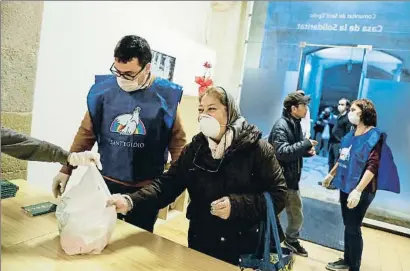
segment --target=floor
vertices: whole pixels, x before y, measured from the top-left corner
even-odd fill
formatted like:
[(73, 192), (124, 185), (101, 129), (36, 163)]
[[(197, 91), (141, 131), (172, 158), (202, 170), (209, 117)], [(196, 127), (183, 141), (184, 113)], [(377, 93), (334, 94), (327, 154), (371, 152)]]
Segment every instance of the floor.
[[(410, 238), (407, 238), (367, 228), (363, 228), (363, 234), (365, 247), (363, 257), (361, 271), (410, 271)], [(297, 256), (293, 270), (296, 271), (314, 271), (325, 270), (326, 263), (337, 259), (341, 256), (340, 252), (336, 251), (307, 242), (303, 242), (303, 246), (308, 250), (310, 256), (308, 258), (298, 257)], [(188, 221), (183, 213), (176, 211), (172, 211), (167, 221), (158, 220), (155, 229), (155, 233), (177, 243), (187, 246), (187, 237)]]

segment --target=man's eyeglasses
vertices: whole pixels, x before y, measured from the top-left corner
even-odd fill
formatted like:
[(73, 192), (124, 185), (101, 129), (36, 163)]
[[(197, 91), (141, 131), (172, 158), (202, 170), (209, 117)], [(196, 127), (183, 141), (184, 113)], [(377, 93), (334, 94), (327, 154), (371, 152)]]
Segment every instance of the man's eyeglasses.
[(201, 144), (195, 154), (193, 161), (193, 165), (202, 170), (209, 172), (214, 173), (218, 172), (224, 159), (225, 155), (224, 155), (220, 161), (218, 166), (215, 170), (209, 169), (205, 169), (205, 168), (201, 166), (196, 163), (197, 156), (202, 146), (202, 144)]
[(118, 77), (122, 77), (127, 80), (133, 80), (144, 70), (145, 66), (143, 67), (142, 68), (139, 72), (134, 75), (130, 75), (129, 73), (123, 73), (119, 71), (115, 68), (114, 63), (113, 63), (110, 69), (111, 73), (116, 76)]

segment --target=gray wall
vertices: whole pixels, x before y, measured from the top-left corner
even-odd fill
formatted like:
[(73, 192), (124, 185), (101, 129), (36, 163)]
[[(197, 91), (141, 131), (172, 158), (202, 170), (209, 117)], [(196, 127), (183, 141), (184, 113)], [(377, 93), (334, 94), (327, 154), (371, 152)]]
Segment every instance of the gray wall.
[[(39, 47), (43, 8), (43, 2), (13, 1), (2, 2), (1, 3), (1, 124), (6, 127), (11, 128), (23, 133), (30, 134), (35, 83), (37, 63), (37, 55)], [(2, 179), (12, 179), (21, 178), (25, 179), (27, 175), (27, 162), (20, 161), (3, 154), (1, 156), (1, 165)]]

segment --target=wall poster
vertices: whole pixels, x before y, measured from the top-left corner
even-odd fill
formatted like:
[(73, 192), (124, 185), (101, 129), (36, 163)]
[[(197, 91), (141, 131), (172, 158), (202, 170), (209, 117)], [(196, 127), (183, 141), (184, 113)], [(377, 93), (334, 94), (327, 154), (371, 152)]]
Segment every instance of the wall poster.
[(167, 79), (170, 81), (174, 80), (173, 79), (174, 71), (175, 68), (176, 58), (156, 51), (152, 50), (152, 63), (151, 61), (152, 66), (151, 70), (152, 74), (162, 78)]

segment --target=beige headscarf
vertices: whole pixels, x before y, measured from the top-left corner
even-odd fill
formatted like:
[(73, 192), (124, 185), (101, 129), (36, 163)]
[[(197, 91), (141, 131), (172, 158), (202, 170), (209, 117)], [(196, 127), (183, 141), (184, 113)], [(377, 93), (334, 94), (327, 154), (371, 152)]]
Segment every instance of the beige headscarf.
[(241, 116), (239, 108), (233, 96), (229, 93), (218, 87), (211, 87), (213, 88), (217, 88), (219, 93), (223, 93), (222, 98), (227, 100), (221, 102), (227, 107), (228, 117), (228, 126), (226, 131), (218, 144), (210, 138), (208, 138), (209, 147), (211, 151), (213, 159), (221, 159), (226, 151), (231, 145), (234, 138), (234, 132), (231, 126), (234, 122), (238, 120)]

